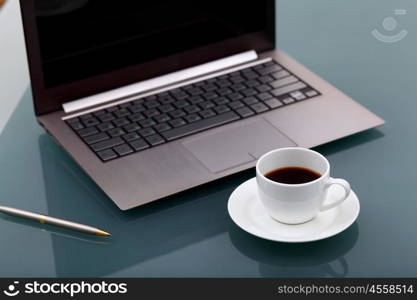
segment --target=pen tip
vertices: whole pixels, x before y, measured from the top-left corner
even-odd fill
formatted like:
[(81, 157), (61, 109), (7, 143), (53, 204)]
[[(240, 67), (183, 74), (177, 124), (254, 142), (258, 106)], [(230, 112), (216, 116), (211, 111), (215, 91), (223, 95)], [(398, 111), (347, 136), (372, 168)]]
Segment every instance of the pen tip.
[(96, 231), (96, 235), (101, 236), (110, 236), (111, 234), (107, 232), (97, 229)]

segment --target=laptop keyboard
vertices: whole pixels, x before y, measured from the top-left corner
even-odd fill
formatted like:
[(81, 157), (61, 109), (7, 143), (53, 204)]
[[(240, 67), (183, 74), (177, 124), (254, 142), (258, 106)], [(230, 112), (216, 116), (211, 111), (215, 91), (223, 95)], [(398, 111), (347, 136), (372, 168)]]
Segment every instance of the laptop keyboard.
[(274, 61), (265, 63), (177, 88), (157, 94), (138, 99), (88, 114), (66, 120), (67, 123), (101, 160), (105, 162), (172, 141), (191, 134), (272, 110), (317, 96), (319, 92), (311, 87)]

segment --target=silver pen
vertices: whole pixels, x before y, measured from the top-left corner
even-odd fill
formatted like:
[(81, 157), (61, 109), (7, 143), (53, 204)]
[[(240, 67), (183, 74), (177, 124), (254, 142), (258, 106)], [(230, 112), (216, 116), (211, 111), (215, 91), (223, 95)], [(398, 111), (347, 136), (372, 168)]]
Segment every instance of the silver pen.
[(78, 231), (84, 233), (96, 235), (101, 236), (110, 236), (109, 233), (94, 227), (74, 222), (52, 217), (32, 212), (14, 208), (0, 205), (0, 212), (5, 214), (22, 218), (32, 220), (39, 222), (43, 224), (47, 224), (65, 228), (72, 230)]

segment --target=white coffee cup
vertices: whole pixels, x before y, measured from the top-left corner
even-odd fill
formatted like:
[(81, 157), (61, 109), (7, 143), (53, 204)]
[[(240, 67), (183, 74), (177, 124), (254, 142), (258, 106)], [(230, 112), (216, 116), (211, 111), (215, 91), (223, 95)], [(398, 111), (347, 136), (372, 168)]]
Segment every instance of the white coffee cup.
[[(331, 209), (339, 205), (348, 198), (351, 189), (349, 184), (346, 180), (340, 179), (335, 179), (330, 177), (330, 165), (328, 161), (324, 156), (317, 152), (309, 149), (297, 147), (277, 149), (269, 152), (260, 157), (256, 165), (256, 176), (258, 187), (259, 198), (269, 213), (272, 218), (280, 222), (290, 224), (297, 224), (307, 222), (316, 216), (319, 212)], [(321, 174), (321, 177), (310, 182), (298, 184), (289, 184), (277, 182), (264, 177), (266, 173), (284, 167), (301, 167), (309, 169)], [(334, 201), (327, 201), (328, 190), (331, 185), (339, 185), (344, 188), (345, 193), (343, 197)]]

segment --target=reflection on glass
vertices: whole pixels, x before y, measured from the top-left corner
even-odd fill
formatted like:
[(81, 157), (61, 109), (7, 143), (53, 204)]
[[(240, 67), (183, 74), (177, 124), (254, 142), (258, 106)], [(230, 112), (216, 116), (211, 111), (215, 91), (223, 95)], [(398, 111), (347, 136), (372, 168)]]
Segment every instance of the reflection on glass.
[(358, 238), (359, 231), (357, 223), (355, 223), (345, 231), (331, 238), (319, 241), (308, 243), (281, 243), (268, 241), (253, 236), (245, 232), (232, 223), (229, 230), (229, 235), (233, 244), (242, 254), (259, 263), (259, 271), (262, 277), (345, 277), (349, 274), (348, 261), (344, 258), (349, 251), (353, 248)]

